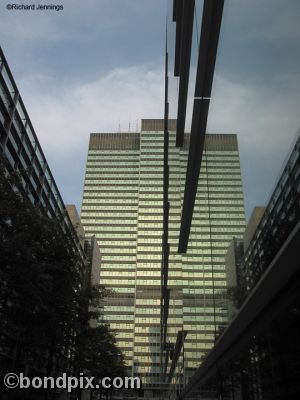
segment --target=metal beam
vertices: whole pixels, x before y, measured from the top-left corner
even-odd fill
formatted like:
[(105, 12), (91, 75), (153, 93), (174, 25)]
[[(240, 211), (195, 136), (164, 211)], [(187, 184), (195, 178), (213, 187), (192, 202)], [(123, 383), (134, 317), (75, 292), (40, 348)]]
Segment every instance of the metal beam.
[(175, 51), (174, 72), (174, 76), (179, 76), (180, 72), (180, 53), (181, 43), (182, 21), (183, 1), (185, 0), (176, 0), (176, 26), (175, 47)]
[(194, 102), (188, 160), (183, 207), (182, 212), (180, 233), (178, 249), (178, 253), (186, 253), (187, 247), (196, 195), (199, 177), (203, 150), (208, 115), (209, 105), (218, 44), (220, 30), (224, 3), (224, 0), (204, 0), (200, 44), (197, 67)]
[(182, 347), (183, 347), (184, 341), (188, 332), (187, 330), (181, 330), (179, 331), (178, 331), (172, 359), (172, 361), (168, 377), (168, 383), (170, 383), (172, 379), (181, 351)]
[(177, 0), (173, 0), (173, 17), (172, 15), (173, 22), (176, 22), (177, 16)]
[(179, 82), (178, 107), (177, 116), (176, 143), (176, 147), (182, 147), (184, 139), (184, 132), (186, 116), (186, 110), (188, 90), (190, 63), (192, 42), (193, 24), (195, 4), (195, 0), (190, 0), (183, 3), (182, 17), (181, 32), (180, 55), (180, 69), (179, 73), (180, 77)]
[[(205, 135), (204, 133), (206, 129), (207, 120), (209, 105), (209, 100), (194, 99), (194, 109), (192, 123), (192, 128), (190, 140), (189, 153), (186, 176), (184, 198), (181, 219), (181, 225), (179, 238), (178, 251), (180, 253), (186, 253), (188, 242), (196, 195), (201, 164), (204, 145)], [(198, 134), (198, 129), (201, 134)]]

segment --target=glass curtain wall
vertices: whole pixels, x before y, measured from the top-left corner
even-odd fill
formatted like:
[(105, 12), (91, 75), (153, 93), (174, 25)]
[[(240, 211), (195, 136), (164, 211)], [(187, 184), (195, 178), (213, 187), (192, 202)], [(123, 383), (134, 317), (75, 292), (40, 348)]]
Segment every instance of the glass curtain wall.
[[(181, 329), (187, 332), (180, 358), (173, 376), (170, 391), (170, 397), (175, 396), (181, 383), (186, 383), (201, 363), (226, 325), (228, 316), (226, 296), (226, 284), (225, 255), (230, 242), (233, 237), (242, 238), (245, 227), (244, 203), (237, 134), (225, 134), (221, 132), (209, 132), (206, 136), (195, 205), (187, 252), (180, 255), (181, 264), (180, 273), (182, 280), (180, 292), (177, 301), (182, 301), (182, 318)], [(175, 147), (174, 137), (170, 142), (170, 154), (176, 154), (174, 161), (170, 163), (170, 182), (177, 182), (177, 199), (170, 202), (170, 231), (171, 253), (178, 256), (177, 252), (181, 213), (183, 201), (189, 143), (189, 133), (191, 129), (196, 72), (198, 57), (203, 1), (195, 1), (187, 102), (186, 110), (184, 143), (182, 147)], [(168, 18), (169, 90), (168, 95), (170, 104), (168, 117), (177, 119), (180, 77), (174, 77), (176, 30), (176, 24), (173, 20), (173, 1), (169, 1)], [(170, 328), (170, 340), (173, 340)], [(172, 263), (170, 258), (170, 268)]]

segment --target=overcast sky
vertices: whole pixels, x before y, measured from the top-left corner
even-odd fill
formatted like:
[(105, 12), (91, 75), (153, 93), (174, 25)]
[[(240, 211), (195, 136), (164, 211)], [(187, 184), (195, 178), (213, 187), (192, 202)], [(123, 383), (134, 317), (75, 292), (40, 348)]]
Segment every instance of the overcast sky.
[[(129, 130), (135, 131), (142, 118), (163, 118), (164, 27), (167, 10), (167, 0), (63, 0), (56, 3), (65, 6), (63, 11), (8, 11), (6, 7), (7, 1), (0, 0), (0, 32), (1, 44), (32, 122), (65, 202), (80, 205), (89, 136), (90, 132)], [(300, 0), (226, 0), (207, 131), (214, 133), (238, 133), (247, 217), (254, 205), (262, 205), (267, 202), (300, 124), (300, 23)], [(201, 20), (201, 0), (197, 2), (199, 15), (198, 24)], [(23, 0), (22, 4), (32, 4), (33, 1)]]

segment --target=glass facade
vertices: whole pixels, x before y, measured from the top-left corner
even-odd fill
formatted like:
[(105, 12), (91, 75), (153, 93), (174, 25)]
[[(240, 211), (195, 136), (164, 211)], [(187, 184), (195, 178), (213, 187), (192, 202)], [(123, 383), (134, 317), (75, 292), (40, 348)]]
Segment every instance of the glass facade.
[(299, 199), (300, 187), (300, 136), (298, 136), (288, 161), (276, 186), (259, 224), (248, 247), (243, 260), (244, 280), (244, 284), (248, 291), (252, 290), (255, 285), (267, 269), (285, 240), (286, 240), (300, 219), (300, 203)]
[(84, 259), (84, 252), (79, 242), (76, 238), (75, 232), (73, 226), (65, 208), (64, 204), (45, 157), (15, 82), (4, 55), (0, 47), (0, 150), (7, 163), (6, 167), (8, 172), (13, 170), (18, 172), (25, 191), (30, 201), (49, 217), (57, 219), (61, 222), (64, 231), (72, 233), (74, 238), (74, 244), (81, 255)]
[[(160, 312), (163, 212), (163, 120), (142, 120), (141, 133), (107, 133), (91, 134), (88, 154), (81, 215), (81, 220), (87, 235), (95, 234), (102, 252), (101, 283), (115, 291), (106, 301), (104, 310), (105, 318), (118, 333), (119, 344), (125, 354), (127, 364), (134, 375), (140, 376), (145, 387), (158, 389), (160, 382)], [(169, 120), (170, 136), (169, 157), (170, 173), (169, 196), (170, 205), (169, 232), (170, 253), (168, 286), (170, 290), (170, 296), (167, 341), (174, 344), (179, 330), (188, 330), (184, 345), (184, 358), (185, 377), (189, 376), (200, 363), (201, 359), (214, 344), (219, 328), (223, 326), (227, 318), (227, 313), (224, 292), (226, 281), (224, 257), (229, 243), (233, 236), (242, 237), (245, 227), (242, 186), (236, 135), (207, 135), (204, 155), (188, 250), (186, 254), (178, 254), (177, 250), (183, 197), (189, 135), (185, 135), (185, 145), (181, 148), (175, 147), (175, 120)]]
[(298, 399), (300, 395), (300, 370), (299, 366), (300, 354), (299, 334), (300, 308), (300, 293), (299, 256), (300, 230), (300, 137), (298, 136), (291, 153), (266, 207), (256, 207), (248, 224), (243, 240), (233, 240), (226, 257), (228, 287), (238, 289), (234, 296), (228, 296), (232, 303), (230, 311), (231, 320), (223, 334), (193, 377), (186, 386), (181, 398), (188, 399), (203, 398), (208, 391), (211, 398), (262, 400)]

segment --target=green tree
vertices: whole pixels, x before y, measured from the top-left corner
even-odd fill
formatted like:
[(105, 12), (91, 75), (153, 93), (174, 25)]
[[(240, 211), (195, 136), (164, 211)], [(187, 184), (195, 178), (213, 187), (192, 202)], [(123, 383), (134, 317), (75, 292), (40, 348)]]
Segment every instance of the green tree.
[[(108, 324), (103, 323), (96, 328), (88, 327), (82, 336), (83, 342), (82, 340), (83, 357), (81, 361), (81, 371), (87, 376), (93, 377), (97, 380), (100, 380), (105, 377), (109, 377), (112, 379), (115, 377), (124, 377), (126, 373), (126, 369), (124, 359), (124, 355), (118, 347), (116, 341), (115, 332), (111, 330)], [(100, 398), (102, 398), (102, 389), (100, 386)], [(92, 391), (91, 392), (91, 399), (92, 397)]]
[(74, 374), (81, 372), (100, 378), (104, 376), (122, 376), (125, 372), (124, 358), (116, 343), (115, 333), (105, 324), (92, 328), (90, 320), (96, 321), (99, 316), (99, 310), (104, 297), (111, 293), (102, 286), (91, 287), (88, 269), (76, 249), (72, 235), (64, 232), (62, 222), (44, 216), (38, 207), (33, 206), (24, 190), (18, 175), (12, 172), (8, 175), (4, 163), (0, 160), (0, 373), (9, 372), (25, 371), (27, 375), (38, 375), (55, 376), (63, 372)]
[(95, 377), (100, 378), (108, 376), (109, 377), (124, 376), (125, 372), (125, 368), (124, 357), (116, 342), (115, 332), (113, 332), (107, 324), (102, 324), (95, 328), (87, 328), (83, 336), (84, 356), (82, 367), (85, 374)]
[(32, 205), (23, 189), (18, 176), (13, 173), (8, 174), (2, 161), (0, 167), (0, 333), (0, 363), (1, 369), (7, 368), (12, 371), (16, 369), (24, 369), (30, 365), (32, 371), (54, 373), (61, 368), (71, 368), (74, 337), (78, 328), (78, 320), (81, 281), (82, 277), (82, 262), (74, 247), (74, 241), (70, 234), (65, 234), (59, 222), (42, 214), (38, 208)]

